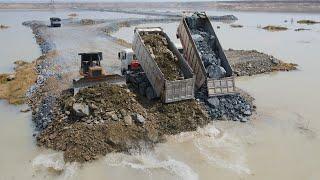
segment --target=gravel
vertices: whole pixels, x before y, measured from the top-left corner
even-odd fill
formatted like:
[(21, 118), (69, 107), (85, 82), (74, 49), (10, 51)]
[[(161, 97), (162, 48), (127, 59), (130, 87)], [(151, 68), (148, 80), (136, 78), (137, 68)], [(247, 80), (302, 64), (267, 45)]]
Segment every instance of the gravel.
[(286, 63), (272, 56), (259, 52), (255, 50), (236, 50), (230, 49), (225, 51), (226, 57), (227, 57), (235, 75), (240, 76), (248, 76), (265, 73), (276, 71), (289, 71), (297, 69), (297, 64), (290, 63)]
[(240, 90), (239, 91), (238, 89), (239, 93), (230, 95), (219, 96), (215, 97), (208, 97), (206, 91), (206, 87), (202, 87), (195, 93), (196, 97), (202, 104), (213, 121), (214, 120), (231, 120), (236, 121), (247, 122), (252, 114), (255, 110), (255, 106), (253, 104), (253, 98)]

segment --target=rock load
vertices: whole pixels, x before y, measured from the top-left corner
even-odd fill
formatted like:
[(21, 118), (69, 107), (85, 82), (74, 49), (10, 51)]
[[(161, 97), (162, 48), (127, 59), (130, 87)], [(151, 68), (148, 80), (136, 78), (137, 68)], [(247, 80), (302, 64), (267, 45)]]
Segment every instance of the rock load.
[(221, 60), (218, 55), (218, 53), (215, 46), (217, 38), (217, 37), (206, 32), (204, 28), (200, 27), (196, 24), (199, 20), (197, 20), (198, 16), (194, 14), (193, 16), (187, 17), (187, 23), (191, 31), (191, 35), (199, 52), (205, 68), (207, 73), (207, 77), (212, 78), (218, 79), (222, 78), (226, 76), (226, 71), (221, 65)]
[(164, 140), (164, 135), (196, 130), (198, 127), (202, 127), (210, 122), (207, 114), (202, 108), (200, 103), (195, 100), (191, 100), (167, 104), (164, 104), (159, 101), (146, 101), (132, 92), (125, 86), (121, 86), (105, 84), (100, 84), (95, 86), (82, 89), (74, 96), (73, 90), (65, 90), (57, 100), (51, 112), (52, 120), (43, 131), (40, 132), (37, 137), (37, 145), (57, 150), (64, 151), (64, 157), (66, 161), (72, 161), (83, 162), (93, 160), (99, 156), (103, 156), (111, 152), (128, 152), (132, 149), (138, 150), (148, 148), (152, 148), (155, 143), (160, 142)]
[(153, 57), (154, 55), (154, 59), (167, 80), (171, 81), (174, 80), (179, 80), (184, 79), (184, 77), (182, 71), (180, 67), (178, 58), (177, 57), (169, 48), (167, 39), (162, 35), (158, 33), (141, 33), (141, 37), (148, 50)]
[(227, 120), (230, 119), (234, 121), (236, 121), (247, 122), (252, 114), (252, 108), (250, 104), (248, 104), (246, 100), (242, 97), (238, 95), (227, 95), (229, 96), (219, 97), (214, 97), (207, 99), (207, 104), (209, 108), (207, 108), (210, 116), (215, 119)]
[(145, 109), (136, 101), (135, 94), (131, 93), (127, 88), (114, 85), (102, 84), (97, 86), (86, 88), (81, 90), (74, 97), (72, 90), (63, 92), (52, 112), (53, 120), (37, 137), (37, 144), (43, 146), (57, 150), (65, 151), (64, 155), (65, 161), (76, 161), (80, 162), (89, 161), (95, 159), (100, 155), (104, 155), (110, 152), (128, 152), (129, 149), (138, 149), (142, 146), (151, 146), (159, 140), (159, 136), (153, 124), (152, 116), (147, 114)]

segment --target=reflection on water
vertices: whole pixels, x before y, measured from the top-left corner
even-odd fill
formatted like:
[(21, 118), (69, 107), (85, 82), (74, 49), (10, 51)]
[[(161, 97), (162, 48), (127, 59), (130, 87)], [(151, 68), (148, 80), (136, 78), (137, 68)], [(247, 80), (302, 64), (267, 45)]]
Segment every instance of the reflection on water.
[[(3, 145), (0, 151), (0, 166), (1, 172), (0, 179), (8, 179), (12, 178), (21, 179), (127, 179), (249, 179), (307, 179), (316, 180), (320, 175), (318, 169), (320, 165), (320, 140), (320, 121), (318, 121), (318, 109), (320, 86), (318, 78), (319, 56), (318, 50), (320, 46), (319, 25), (307, 26), (311, 31), (294, 32), (294, 28), (306, 26), (294, 23), (290, 24), (290, 19), (319, 19), (319, 15), (315, 14), (270, 13), (209, 12), (207, 14), (235, 14), (240, 20), (236, 24), (242, 24), (245, 28), (235, 29), (230, 28), (229, 24), (219, 23), (214, 23), (215, 28), (218, 24), (221, 28), (216, 30), (223, 47), (237, 49), (254, 49), (274, 55), (281, 59), (299, 64), (299, 71), (274, 73), (250, 77), (242, 77), (237, 80), (237, 86), (247, 91), (255, 97), (258, 109), (255, 119), (248, 123), (217, 122), (195, 132), (185, 133), (169, 138), (167, 143), (159, 144), (154, 151), (132, 155), (118, 154), (110, 154), (100, 160), (80, 166), (64, 162), (60, 153), (40, 151), (33, 142), (30, 114), (21, 114), (18, 109), (0, 102), (1, 123), (0, 127), (1, 141)], [(69, 12), (40, 12), (19, 11), (20, 21), (32, 19), (39, 19), (39, 13), (44, 20), (53, 15), (61, 16), (66, 18)], [(166, 24), (148, 24), (142, 26), (161, 26), (175, 42), (179, 42), (175, 37), (177, 23), (170, 23)], [(285, 25), (290, 29), (284, 32), (268, 32), (257, 28), (257, 24), (263, 26), (268, 24)], [(133, 27), (122, 29), (113, 35), (132, 42)], [(99, 12), (86, 12), (90, 15), (103, 18), (110, 14)], [(1, 68), (5, 67), (8, 60), (1, 62)], [(0, 11), (1, 20), (6, 16)], [(289, 19), (289, 24), (283, 21)], [(11, 40), (7, 37), (6, 41)]]

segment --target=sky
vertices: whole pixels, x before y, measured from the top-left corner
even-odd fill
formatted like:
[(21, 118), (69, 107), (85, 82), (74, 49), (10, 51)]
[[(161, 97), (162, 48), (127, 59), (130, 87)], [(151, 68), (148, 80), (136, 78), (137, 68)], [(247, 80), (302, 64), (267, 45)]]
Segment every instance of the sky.
[[(53, 0), (56, 2), (137, 2), (142, 1), (153, 2), (157, 2), (166, 1), (164, 2), (173, 1), (178, 2), (195, 1), (227, 1), (225, 0)], [(46, 3), (51, 1), (49, 0), (0, 0), (0, 2), (41, 2)], [(233, 0), (228, 0), (231, 1)]]
[[(236, 0), (53, 0), (56, 2), (137, 2), (141, 1), (148, 2), (161, 2), (165, 1), (166, 2), (171, 1), (178, 2), (203, 1), (234, 1)], [(0, 2), (39, 2), (46, 3), (51, 1), (49, 0), (0, 0)], [(296, 0), (273, 0), (276, 1), (298, 1)], [(262, 0), (250, 0), (253, 1), (264, 1)], [(313, 0), (316, 1), (320, 1), (320, 0)], [(238, 0), (236, 1), (241, 1), (242, 0)], [(304, 0), (299, 0), (302, 1)]]

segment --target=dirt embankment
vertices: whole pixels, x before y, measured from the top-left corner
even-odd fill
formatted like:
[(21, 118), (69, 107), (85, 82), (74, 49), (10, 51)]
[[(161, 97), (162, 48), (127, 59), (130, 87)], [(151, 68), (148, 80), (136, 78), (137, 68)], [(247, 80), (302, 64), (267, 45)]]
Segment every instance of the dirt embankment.
[(269, 25), (262, 28), (262, 29), (273, 32), (281, 31), (285, 31), (289, 29), (286, 27), (280, 26), (270, 25)]
[(135, 94), (131, 92), (125, 87), (114, 85), (102, 84), (90, 88), (86, 88), (80, 91), (77, 95), (73, 97), (73, 93), (65, 91), (54, 106), (53, 122), (37, 137), (37, 144), (43, 146), (57, 150), (64, 151), (64, 157), (66, 161), (77, 161), (81, 162), (93, 160), (110, 152), (129, 152), (130, 149), (152, 148), (155, 143), (160, 142), (164, 139), (164, 135), (175, 134), (186, 131), (191, 131), (196, 130), (198, 126), (203, 126), (209, 123), (210, 121), (198, 102), (193, 100), (170, 104), (163, 104), (159, 102), (153, 102), (147, 105), (143, 103)]
[(311, 25), (320, 23), (320, 22), (312, 20), (300, 20), (296, 22), (299, 24), (304, 24)]
[(0, 25), (0, 29), (5, 29), (9, 28), (9, 26), (1, 24)]
[(274, 57), (273, 56), (262, 53), (255, 50), (236, 50), (230, 49), (225, 51), (227, 58), (229, 61), (230, 65), (231, 65), (235, 75), (240, 76), (248, 76), (265, 73), (277, 71), (287, 71), (296, 70), (298, 65), (297, 64), (289, 63), (285, 63), (285, 62)]
[(68, 16), (72, 18), (77, 17), (79, 15), (76, 13), (70, 13)]
[(25, 103), (27, 91), (35, 82), (37, 78), (37, 76), (36, 72), (34, 68), (36, 63), (36, 61), (30, 63), (22, 61), (18, 61), (14, 62), (15, 66), (14, 71), (16, 71), (12, 74), (0, 74), (0, 99), (5, 99), (11, 104), (21, 104)]

